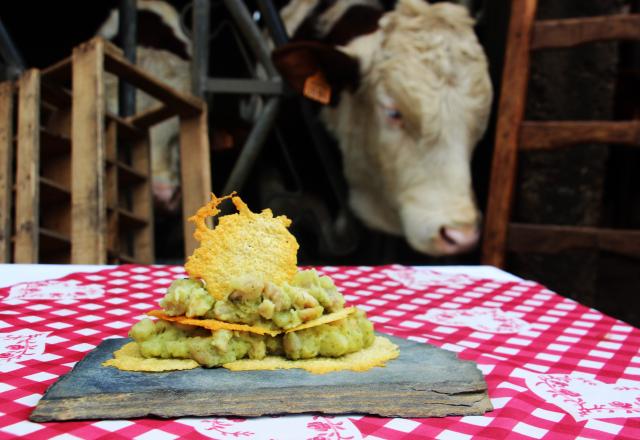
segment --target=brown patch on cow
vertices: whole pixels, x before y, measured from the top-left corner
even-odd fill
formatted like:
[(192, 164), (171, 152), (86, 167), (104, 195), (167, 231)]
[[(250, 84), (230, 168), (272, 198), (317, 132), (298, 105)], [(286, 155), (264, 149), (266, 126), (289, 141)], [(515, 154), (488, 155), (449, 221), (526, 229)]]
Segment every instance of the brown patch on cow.
[(354, 38), (374, 32), (378, 29), (378, 22), (384, 11), (362, 5), (358, 5), (350, 8), (335, 24), (330, 32), (322, 41), (334, 45), (345, 45)]
[(183, 42), (175, 36), (174, 31), (154, 12), (141, 9), (137, 13), (138, 25), (138, 44), (141, 46), (166, 50), (176, 55), (185, 60), (191, 59), (187, 48)]
[(318, 35), (317, 28), (317, 22), (320, 15), (335, 4), (335, 0), (321, 0), (302, 22), (297, 28), (291, 37), (291, 41), (322, 41), (322, 36)]
[(332, 23), (331, 29), (327, 32), (320, 31), (318, 25), (322, 15), (336, 3), (335, 0), (325, 0), (320, 2), (295, 31), (292, 37), (292, 41), (319, 41), (327, 44), (339, 46), (345, 45), (354, 38), (373, 32), (378, 29), (378, 21), (384, 12), (382, 9), (375, 8), (364, 4), (355, 4), (345, 11), (335, 23)]
[(332, 90), (331, 104), (336, 105), (337, 97), (344, 89), (355, 90), (359, 84), (359, 61), (334, 47), (319, 42), (294, 42), (280, 47), (273, 52), (272, 58), (277, 68), (291, 87), (300, 94), (303, 94), (305, 82), (308, 78), (321, 71)]

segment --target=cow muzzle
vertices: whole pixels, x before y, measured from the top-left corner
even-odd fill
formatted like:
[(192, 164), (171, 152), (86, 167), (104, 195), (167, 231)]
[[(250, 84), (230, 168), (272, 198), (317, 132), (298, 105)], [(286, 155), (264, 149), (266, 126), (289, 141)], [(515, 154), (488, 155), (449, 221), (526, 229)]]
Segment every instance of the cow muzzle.
[(469, 202), (465, 207), (454, 211), (438, 211), (434, 209), (427, 209), (420, 207), (412, 207), (402, 210), (402, 225), (404, 234), (412, 248), (420, 252), (434, 256), (440, 256), (460, 254), (471, 251), (478, 243), (481, 229), (480, 224), (481, 213)]
[(439, 228), (439, 234), (433, 238), (433, 244), (436, 250), (439, 255), (450, 255), (468, 252), (474, 248), (477, 244), (480, 236), (480, 228), (476, 225), (468, 225), (466, 226), (443, 226)]

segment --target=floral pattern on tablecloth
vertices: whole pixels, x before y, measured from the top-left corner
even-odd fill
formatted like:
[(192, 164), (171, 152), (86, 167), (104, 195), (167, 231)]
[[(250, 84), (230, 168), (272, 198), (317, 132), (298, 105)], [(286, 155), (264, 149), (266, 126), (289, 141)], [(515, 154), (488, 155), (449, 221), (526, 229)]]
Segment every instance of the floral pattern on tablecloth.
[(104, 288), (96, 284), (90, 284), (86, 285), (82, 284), (77, 280), (60, 281), (56, 280), (46, 280), (16, 284), (9, 288), (8, 295), (2, 299), (6, 302), (18, 300), (26, 301), (43, 300), (71, 300), (94, 299), (104, 296)]
[(5, 364), (10, 364), (35, 359), (44, 353), (47, 335), (51, 332), (40, 332), (27, 329), (22, 329), (8, 333), (0, 333), (0, 365)]
[(312, 416), (302, 415), (285, 417), (280, 416), (255, 418), (251, 419), (243, 418), (203, 418), (177, 419), (177, 422), (186, 424), (195, 428), (197, 432), (209, 438), (215, 439), (222, 438), (245, 438), (255, 440), (287, 439), (296, 440), (358, 440), (362, 439), (361, 433), (348, 417), (331, 417), (314, 415)]
[(423, 315), (423, 319), (438, 324), (459, 327), (469, 327), (473, 329), (490, 333), (516, 333), (528, 330), (530, 326), (527, 322), (498, 308), (475, 307), (467, 309), (442, 309), (434, 308), (429, 310)]
[(611, 384), (594, 379), (591, 375), (574, 373), (572, 374), (533, 374), (526, 379), (527, 387), (543, 399), (558, 406), (578, 420), (626, 417), (640, 417), (640, 381), (624, 381)]

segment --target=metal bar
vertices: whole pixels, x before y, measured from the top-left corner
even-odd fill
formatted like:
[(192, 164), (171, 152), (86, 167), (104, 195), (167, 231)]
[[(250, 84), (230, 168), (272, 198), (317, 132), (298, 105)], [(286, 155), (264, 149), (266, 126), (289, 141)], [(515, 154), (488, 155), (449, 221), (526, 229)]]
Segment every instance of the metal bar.
[(244, 79), (222, 78), (209, 78), (206, 82), (206, 91), (214, 93), (243, 94), (278, 95), (283, 94), (283, 84), (279, 81)]
[(238, 158), (223, 190), (223, 194), (227, 194), (233, 191), (240, 191), (245, 182), (253, 164), (254, 164), (264, 144), (264, 142), (272, 127), (280, 104), (280, 98), (272, 98), (266, 104), (261, 116), (253, 127), (246, 141), (241, 154)]
[(231, 14), (235, 22), (247, 41), (253, 52), (270, 77), (278, 77), (279, 75), (270, 58), (270, 50), (266, 43), (264, 36), (260, 31), (251, 16), (244, 2), (236, 0), (224, 0), (225, 5)]
[[(136, 64), (137, 28), (137, 0), (120, 0), (119, 11), (119, 41), (124, 53), (125, 58), (133, 64)], [(124, 81), (120, 80), (118, 94), (119, 92), (119, 110), (118, 108), (119, 115), (124, 117), (133, 115), (135, 112), (135, 88)]]
[(203, 97), (206, 90), (206, 83), (208, 74), (209, 56), (210, 11), (210, 0), (194, 0), (193, 4), (192, 14), (193, 32), (192, 36), (193, 44), (192, 71), (192, 92), (199, 97)]
[(20, 75), (25, 68), (25, 63), (20, 53), (14, 44), (13, 41), (1, 20), (0, 21), (0, 53), (7, 64), (7, 79), (13, 79)]
[(274, 6), (272, 0), (257, 0), (257, 4), (274, 43), (276, 47), (282, 46), (288, 42), (289, 38), (285, 27), (278, 12)]

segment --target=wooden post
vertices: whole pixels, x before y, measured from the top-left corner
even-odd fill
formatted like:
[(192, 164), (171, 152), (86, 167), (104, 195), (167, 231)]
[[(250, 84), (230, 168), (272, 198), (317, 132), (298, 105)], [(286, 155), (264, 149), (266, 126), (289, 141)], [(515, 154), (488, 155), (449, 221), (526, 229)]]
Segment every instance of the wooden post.
[(13, 179), (13, 156), (14, 152), (13, 139), (13, 84), (7, 81), (0, 84), (0, 263), (9, 263), (11, 260), (10, 251), (11, 253), (12, 219), (11, 213), (12, 203)]
[(193, 237), (194, 225), (186, 220), (196, 213), (197, 209), (210, 200), (211, 186), (210, 154), (209, 147), (206, 104), (202, 103), (203, 109), (198, 115), (190, 116), (180, 116), (180, 140), (181, 174), (183, 205), (183, 228), (185, 243), (185, 256), (191, 255), (199, 243)]
[(134, 207), (133, 212), (145, 220), (146, 224), (138, 231), (134, 234), (135, 260), (147, 264), (153, 263), (155, 257), (154, 238), (154, 221), (152, 191), (151, 178), (152, 174), (151, 169), (150, 142), (149, 131), (147, 130), (144, 136), (132, 144), (132, 165), (135, 170), (142, 174), (146, 175), (146, 181), (134, 187), (133, 192)]
[(537, 6), (537, 0), (513, 0), (505, 57), (500, 97), (489, 193), (483, 237), (482, 263), (500, 267), (504, 267), (508, 224), (511, 212), (516, 175), (518, 142), (520, 129), (524, 113), (528, 80), (529, 76), (530, 50), (533, 23)]
[(72, 128), (72, 225), (71, 229), (72, 251), (72, 264), (106, 264), (107, 246), (106, 210), (104, 192), (105, 142), (105, 129), (104, 124), (106, 112), (104, 90), (104, 40), (96, 38), (73, 49), (72, 60), (73, 89)]
[(20, 76), (19, 83), (17, 138), (16, 156), (17, 160), (16, 177), (16, 230), (15, 234), (14, 263), (36, 263), (38, 259), (39, 194), (40, 128), (40, 72), (36, 69), (30, 69)]

